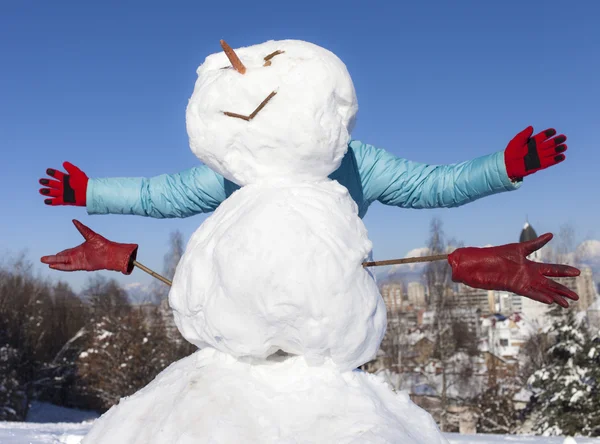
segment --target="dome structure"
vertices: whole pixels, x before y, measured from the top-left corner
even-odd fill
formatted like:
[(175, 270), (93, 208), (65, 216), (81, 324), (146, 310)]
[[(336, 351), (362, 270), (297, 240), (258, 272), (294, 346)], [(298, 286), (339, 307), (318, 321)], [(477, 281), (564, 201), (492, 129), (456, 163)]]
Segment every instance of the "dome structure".
[(527, 222), (526, 222), (522, 230), (520, 235), (519, 242), (525, 242), (533, 240), (537, 238), (538, 236), (536, 232), (531, 225)]

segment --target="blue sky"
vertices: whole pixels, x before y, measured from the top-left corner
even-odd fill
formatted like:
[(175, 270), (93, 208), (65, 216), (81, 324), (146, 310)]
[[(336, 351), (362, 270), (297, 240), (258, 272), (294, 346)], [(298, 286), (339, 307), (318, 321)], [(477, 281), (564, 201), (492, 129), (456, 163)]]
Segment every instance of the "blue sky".
[[(224, 38), (234, 47), (287, 38), (307, 40), (332, 50), (346, 63), (355, 83), (359, 102), (359, 119), (353, 137), (413, 160), (435, 164), (459, 162), (504, 149), (510, 139), (529, 124), (539, 131), (552, 126), (569, 137), (566, 163), (528, 177), (520, 190), (493, 196), (453, 210), (406, 210), (373, 204), (365, 220), (377, 259), (397, 258), (424, 244), (432, 216), (442, 217), (447, 233), (470, 245), (499, 244), (515, 241), (527, 216), (538, 232), (557, 231), (563, 223), (573, 224), (579, 239), (600, 239), (600, 181), (598, 177), (600, 117), (600, 41), (597, 20), (600, 13), (600, 2), (516, 1), (399, 2), (275, 1), (239, 2), (162, 1), (45, 2), (40, 0), (0, 2), (0, 147), (2, 154), (3, 188), (0, 251), (9, 255), (26, 250), (31, 261), (82, 242), (70, 220), (75, 217), (112, 240), (140, 243), (140, 261), (160, 270), (170, 230), (180, 229), (188, 238), (206, 216), (175, 220), (155, 220), (134, 216), (88, 216), (83, 208), (44, 206), (37, 181), (48, 167), (59, 168), (65, 159), (81, 167), (90, 177), (147, 176), (177, 172), (199, 164), (188, 147), (184, 111), (193, 88), (196, 68), (208, 54), (220, 51), (219, 39)], [(90, 274), (42, 271), (45, 275), (64, 278), (78, 289)], [(150, 281), (139, 270), (129, 277), (115, 275), (121, 282)]]

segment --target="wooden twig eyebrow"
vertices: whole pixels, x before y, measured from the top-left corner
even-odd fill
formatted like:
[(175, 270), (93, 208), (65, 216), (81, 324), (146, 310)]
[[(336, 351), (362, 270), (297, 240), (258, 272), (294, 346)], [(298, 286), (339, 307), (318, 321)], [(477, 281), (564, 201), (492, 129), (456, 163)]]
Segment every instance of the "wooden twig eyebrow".
[(272, 53), (264, 57), (265, 62), (263, 66), (270, 66), (271, 64), (271, 59), (277, 55), (284, 53), (286, 51), (278, 50), (277, 50)]
[(222, 112), (226, 115), (230, 117), (239, 118), (248, 121), (252, 120), (264, 107), (273, 97), (277, 94), (276, 91), (272, 91), (267, 98), (263, 100), (255, 110), (248, 116), (243, 115), (235, 113), (227, 112)]
[(269, 61), (270, 60), (277, 55), (284, 53), (286, 51), (278, 50), (277, 50), (272, 53), (268, 55), (265, 57), (264, 58), (265, 61)]

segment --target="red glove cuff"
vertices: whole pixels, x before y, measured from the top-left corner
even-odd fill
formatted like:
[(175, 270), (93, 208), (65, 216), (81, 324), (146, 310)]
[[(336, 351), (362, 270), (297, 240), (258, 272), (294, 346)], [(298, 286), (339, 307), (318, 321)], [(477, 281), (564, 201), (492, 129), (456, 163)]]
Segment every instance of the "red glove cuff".
[(109, 241), (110, 243), (110, 251), (113, 253), (111, 258), (107, 262), (108, 269), (120, 272), (126, 275), (131, 274), (134, 268), (134, 262), (137, 256), (138, 246), (137, 244), (123, 244)]

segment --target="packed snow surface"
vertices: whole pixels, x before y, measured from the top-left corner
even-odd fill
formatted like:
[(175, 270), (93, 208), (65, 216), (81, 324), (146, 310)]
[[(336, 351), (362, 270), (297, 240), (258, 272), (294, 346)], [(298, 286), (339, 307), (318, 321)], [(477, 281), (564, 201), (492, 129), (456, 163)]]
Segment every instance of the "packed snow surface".
[[(286, 40), (268, 42), (234, 50), (246, 68), (245, 74), (241, 74), (234, 69), (223, 51), (208, 56), (197, 72), (198, 76), (193, 93), (187, 108), (186, 120), (191, 149), (203, 162), (225, 177), (241, 185), (274, 178), (290, 180), (311, 180), (324, 178), (337, 169), (346, 151), (358, 106), (353, 82), (343, 62), (333, 53), (316, 45), (302, 41)], [(227, 112), (249, 116), (272, 92), (276, 93), (250, 122), (223, 114)], [(272, 57), (266, 67), (265, 57), (280, 51)]]
[(344, 371), (356, 368), (374, 357), (385, 332), (386, 322), (385, 304), (372, 277), (361, 265), (372, 249), (365, 226), (357, 215), (356, 205), (345, 188), (334, 181), (326, 179), (317, 183), (282, 184), (276, 187), (264, 183), (245, 186), (220, 205), (193, 235), (178, 266), (169, 298), (178, 328), (186, 339), (200, 347), (209, 346), (238, 357), (249, 356), (265, 358), (281, 349), (288, 354), (303, 355), (312, 364), (317, 364), (329, 357)]
[[(5, 444), (80, 444), (84, 435), (89, 431), (91, 424), (87, 423), (72, 424), (56, 423), (40, 424), (5, 422), (0, 422), (0, 443)], [(566, 439), (562, 437), (544, 437), (520, 435), (461, 435), (454, 433), (443, 434), (450, 444), (498, 444), (502, 443), (519, 444), (600, 444), (600, 438), (586, 438)], [(128, 444), (121, 441), (117, 441), (118, 444)]]
[(90, 432), (83, 440), (82, 444), (187, 444), (202, 442), (215, 444), (236, 443), (400, 443), (406, 444), (429, 443), (446, 443), (430, 415), (413, 404), (406, 393), (395, 393), (377, 376), (359, 371), (342, 372), (330, 361), (315, 367), (308, 365), (303, 357), (279, 357), (267, 362), (241, 361), (213, 349), (204, 349), (170, 366), (146, 387), (130, 397), (124, 399), (96, 421)]

